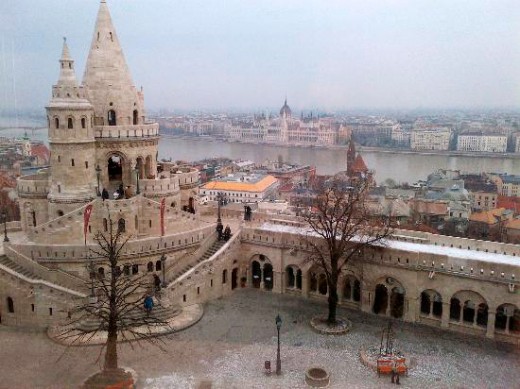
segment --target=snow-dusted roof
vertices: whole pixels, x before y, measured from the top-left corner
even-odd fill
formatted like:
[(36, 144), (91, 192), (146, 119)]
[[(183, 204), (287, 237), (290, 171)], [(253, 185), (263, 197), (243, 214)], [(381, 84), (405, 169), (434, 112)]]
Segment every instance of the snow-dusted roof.
[[(483, 261), (484, 262), (515, 266), (520, 266), (520, 257), (495, 253), (491, 253), (483, 251), (469, 250), (443, 246), (435, 245), (427, 243), (423, 244), (394, 240), (385, 240), (384, 245), (389, 248), (396, 250), (446, 256), (455, 259)], [(306, 235), (312, 234), (311, 230), (307, 227), (301, 227), (276, 224), (265, 222), (259, 229), (280, 233), (286, 233)]]

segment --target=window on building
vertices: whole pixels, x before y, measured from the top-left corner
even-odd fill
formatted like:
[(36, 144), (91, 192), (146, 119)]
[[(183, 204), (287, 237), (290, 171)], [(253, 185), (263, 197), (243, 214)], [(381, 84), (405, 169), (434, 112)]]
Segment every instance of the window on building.
[(81, 118), (81, 125), (82, 129), (85, 129), (86, 127), (86, 120), (85, 118)]
[(10, 313), (14, 313), (14, 302), (12, 298), (11, 297), (7, 297), (7, 301), (8, 311)]
[(59, 129), (60, 124), (59, 122), (59, 118), (55, 118), (54, 120), (55, 124), (55, 128), (58, 129)]
[(75, 160), (73, 159), (71, 159), (71, 166), (75, 167), (73, 166), (75, 166)]
[(73, 129), (73, 120), (72, 118), (68, 118), (67, 124), (68, 128), (69, 129)]

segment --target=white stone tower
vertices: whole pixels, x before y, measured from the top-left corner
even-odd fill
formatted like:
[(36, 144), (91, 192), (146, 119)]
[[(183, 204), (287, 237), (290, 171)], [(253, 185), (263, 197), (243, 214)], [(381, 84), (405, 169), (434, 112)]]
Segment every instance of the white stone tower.
[(52, 97), (46, 109), (48, 121), (49, 141), (51, 156), (51, 173), (49, 193), (49, 220), (71, 211), (83, 203), (89, 202), (96, 197), (95, 152), (95, 143), (93, 127), (94, 108), (86, 98), (84, 88), (77, 83), (74, 70), (74, 62), (70, 55), (66, 40), (64, 39), (62, 55), (60, 61), (60, 74), (57, 84), (52, 87)]

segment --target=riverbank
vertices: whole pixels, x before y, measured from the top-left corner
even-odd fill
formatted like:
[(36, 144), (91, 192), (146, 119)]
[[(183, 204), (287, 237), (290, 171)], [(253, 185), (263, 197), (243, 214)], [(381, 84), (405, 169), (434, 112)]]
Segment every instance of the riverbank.
[[(360, 152), (373, 153), (414, 155), (435, 156), (458, 157), (485, 158), (512, 159), (520, 159), (520, 154), (516, 153), (503, 153), (481, 152), (457, 151), (429, 150), (414, 150), (376, 147), (371, 147), (356, 145), (356, 149)], [(347, 145), (313, 145), (294, 143), (283, 144), (274, 142), (240, 140), (209, 136), (194, 136), (179, 134), (180, 135), (161, 134), (161, 137), (165, 138), (189, 140), (205, 142), (215, 142), (244, 144), (251, 145), (273, 146), (285, 148), (317, 149), (338, 150), (347, 150)]]

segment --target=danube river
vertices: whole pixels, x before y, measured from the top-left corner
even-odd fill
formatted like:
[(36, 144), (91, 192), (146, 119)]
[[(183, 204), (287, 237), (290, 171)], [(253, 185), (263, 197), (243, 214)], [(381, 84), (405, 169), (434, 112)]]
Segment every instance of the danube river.
[[(331, 174), (346, 169), (346, 149), (305, 148), (299, 147), (287, 147), (268, 145), (246, 144), (218, 141), (207, 138), (175, 138), (163, 137), (160, 142), (159, 151), (159, 158), (178, 160), (193, 161), (214, 157), (227, 157), (233, 159), (249, 159), (259, 163), (268, 160), (277, 160), (280, 154), (285, 161), (300, 164), (315, 165), (319, 174)], [(389, 178), (399, 182), (407, 182), (411, 183), (421, 179), (426, 179), (427, 175), (438, 169), (456, 169), (466, 173), (495, 172), (513, 174), (520, 174), (520, 158), (483, 157), (479, 155), (471, 156), (464, 156), (430, 155), (410, 153), (394, 153), (379, 151), (368, 150), (361, 153), (369, 169), (375, 170), (376, 181), (381, 182)], [(26, 131), (29, 138), (47, 143), (47, 131), (39, 129)], [(24, 136), (24, 130), (2, 130), (0, 136)]]

